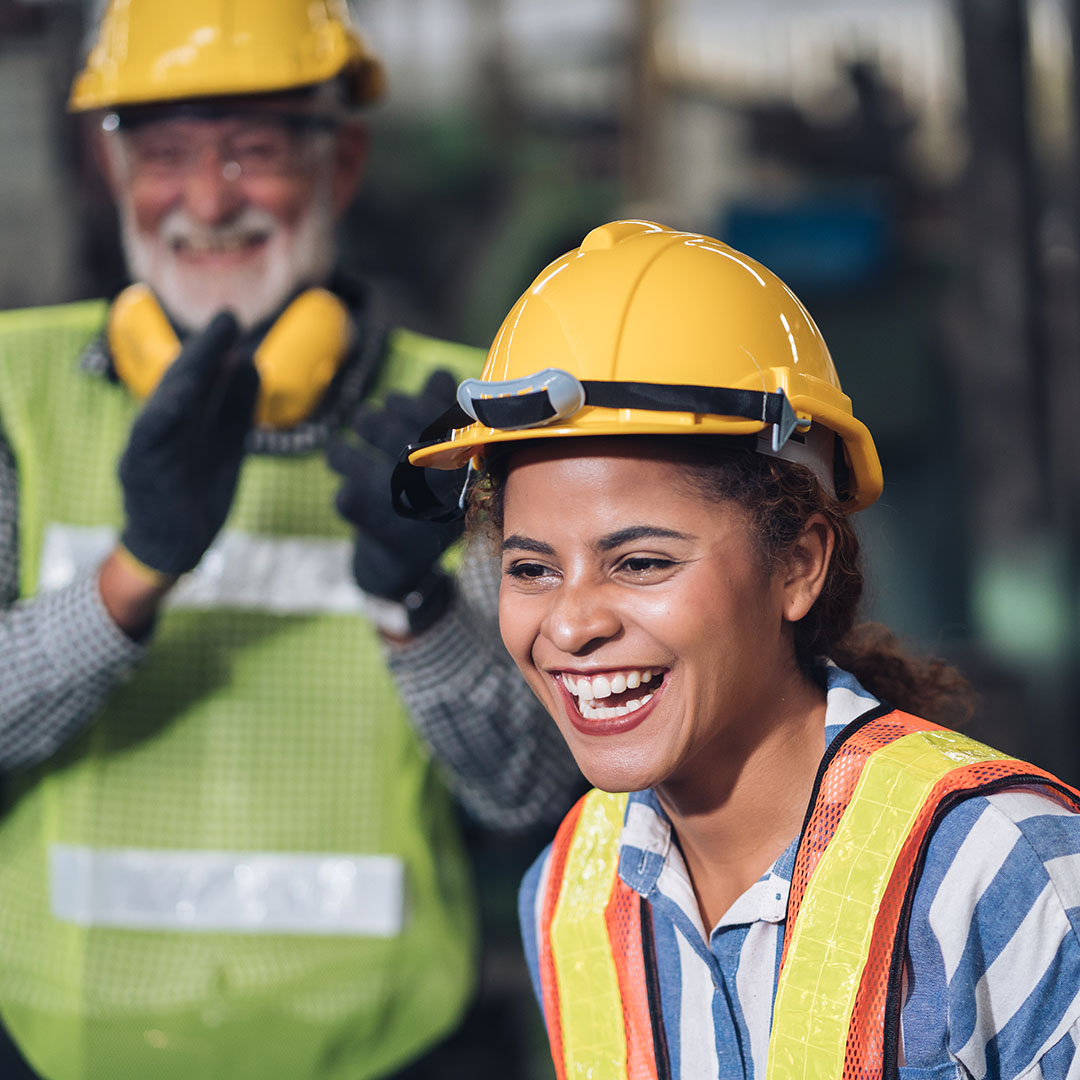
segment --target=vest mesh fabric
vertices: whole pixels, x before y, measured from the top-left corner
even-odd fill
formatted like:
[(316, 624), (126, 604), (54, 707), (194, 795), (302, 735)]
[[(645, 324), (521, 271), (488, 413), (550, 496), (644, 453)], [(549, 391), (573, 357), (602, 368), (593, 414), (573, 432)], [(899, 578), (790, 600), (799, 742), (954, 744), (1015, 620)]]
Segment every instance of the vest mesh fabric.
[[(856, 734), (843, 742), (831, 760), (818, 788), (816, 800), (800, 841), (798, 856), (793, 870), (788, 905), (788, 932), (785, 936), (784, 956), (791, 941), (790, 926), (797, 918), (807, 885), (838, 825), (849, 803), (870, 754), (909, 732), (911, 728), (900, 714), (891, 714), (861, 728)], [(927, 723), (928, 728), (937, 727)]]
[[(262, 611), (256, 603), (241, 609), (173, 609), (162, 616), (146, 663), (128, 684), (117, 689), (91, 727), (52, 761), (9, 786), (0, 839), (0, 1012), (30, 1062), (50, 1080), (129, 1077), (239, 1080), (264, 1076), (352, 1080), (384, 1074), (428, 1045), (455, 1024), (471, 991), (473, 939), (470, 889), (448, 797), (408, 722), (371, 627), (359, 615), (317, 611), (286, 615)], [(408, 906), (403, 932), (391, 937), (146, 930), (74, 925), (50, 913), (49, 851), (56, 844), (163, 851), (381, 854), (404, 863)], [(24, 595), (36, 591), (43, 543), (49, 525), (118, 527), (122, 500), (114, 469), (137, 406), (122, 387), (76, 370), (78, 350), (101, 328), (103, 305), (85, 304), (0, 316), (0, 410), (19, 468), (20, 576)], [(317, 452), (298, 458), (249, 457), (226, 528), (257, 536), (348, 542), (352, 533), (332, 509), (337, 480)], [(385, 364), (376, 392), (418, 389), (435, 363), (473, 373), (476, 353), (404, 334)]]
[(624, 1028), (627, 1042), (626, 1080), (657, 1080), (657, 1066), (648, 999), (642, 932), (642, 900), (635, 891), (617, 878), (605, 914), (605, 919), (619, 981)]

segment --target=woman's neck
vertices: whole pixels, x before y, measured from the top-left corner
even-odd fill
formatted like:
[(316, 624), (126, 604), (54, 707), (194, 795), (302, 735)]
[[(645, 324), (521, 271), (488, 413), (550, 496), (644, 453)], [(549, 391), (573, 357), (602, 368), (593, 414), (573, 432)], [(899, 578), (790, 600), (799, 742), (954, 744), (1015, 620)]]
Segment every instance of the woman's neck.
[(656, 791), (671, 820), (693, 883), (707, 933), (739, 897), (758, 880), (794, 839), (801, 828), (824, 747), (825, 696), (820, 687), (799, 674), (777, 699), (771, 716), (759, 715), (752, 742), (740, 747), (718, 747), (718, 755), (709, 755), (696, 775), (665, 784)]

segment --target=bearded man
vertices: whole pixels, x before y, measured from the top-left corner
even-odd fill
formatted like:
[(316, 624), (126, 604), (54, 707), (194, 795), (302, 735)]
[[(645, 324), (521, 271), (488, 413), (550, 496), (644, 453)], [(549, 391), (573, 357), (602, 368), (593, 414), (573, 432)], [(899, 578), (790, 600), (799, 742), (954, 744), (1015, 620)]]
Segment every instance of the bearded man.
[(0, 314), (0, 759), (5, 799), (0, 838), (0, 1016), (26, 1062), (47, 1080), (107, 1077), (350, 1080), (391, 1075), (454, 1028), (473, 990), (474, 936), (469, 884), (443, 776), (482, 822), (511, 829), (563, 812), (578, 773), (498, 644), (488, 568), (468, 560), (455, 582), (441, 564), (457, 532), (399, 520), (389, 505), (389, 475), (405, 433), (448, 405), (456, 380), (480, 367), (476, 351), (381, 325), (369, 289), (335, 276), (333, 231), (362, 178), (368, 140), (357, 109), (381, 93), (384, 72), (340, 0), (112, 0), (70, 103), (98, 120), (101, 157), (118, 210), (133, 285), (112, 300)]

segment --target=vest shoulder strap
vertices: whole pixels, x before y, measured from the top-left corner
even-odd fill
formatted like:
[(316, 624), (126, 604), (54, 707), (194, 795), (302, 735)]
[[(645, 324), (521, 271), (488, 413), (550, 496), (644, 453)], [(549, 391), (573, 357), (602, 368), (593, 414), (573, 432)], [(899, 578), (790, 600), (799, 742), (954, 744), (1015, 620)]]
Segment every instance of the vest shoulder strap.
[(420, 390), (431, 373), (440, 368), (449, 370), (458, 380), (478, 375), (483, 367), (485, 353), (479, 348), (426, 336), (403, 328), (394, 328), (387, 335), (384, 359), (374, 389), (375, 396), (391, 391), (414, 393)]
[(42, 387), (49, 387), (55, 378), (68, 378), (80, 353), (101, 331), (104, 325), (107, 307), (104, 301), (96, 300), (24, 309), (0, 311), (0, 383), (12, 392), (27, 395), (43, 393)]
[(658, 1007), (650, 1010), (650, 991), (655, 989), (650, 973), (654, 966), (651, 916), (642, 898), (621, 880), (617, 872), (620, 841), (628, 796), (593, 790), (581, 799), (563, 821), (552, 847), (543, 895), (539, 955), (544, 1011), (558, 1080), (585, 1076), (615, 1080), (666, 1080), (668, 1074)]
[(787, 925), (770, 1042), (768, 1080), (782, 1080), (888, 1076), (896, 1062), (902, 965), (893, 961), (902, 957), (910, 906), (926, 846), (941, 816), (961, 799), (1007, 787), (1037, 785), (1072, 807), (1080, 809), (1080, 795), (1040, 768), (1012, 758), (963, 735), (899, 711), (876, 710), (857, 721), (836, 739), (821, 769), (796, 858), (788, 906)]

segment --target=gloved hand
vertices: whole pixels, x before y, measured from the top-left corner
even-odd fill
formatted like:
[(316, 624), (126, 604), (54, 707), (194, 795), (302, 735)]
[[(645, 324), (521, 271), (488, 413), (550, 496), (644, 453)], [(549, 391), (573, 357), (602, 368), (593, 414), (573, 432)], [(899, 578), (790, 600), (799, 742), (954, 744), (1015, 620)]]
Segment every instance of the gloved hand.
[[(359, 588), (369, 595), (405, 604), (413, 616), (408, 629), (415, 632), (436, 620), (449, 600), (448, 582), (436, 565), (443, 551), (461, 535), (463, 523), (435, 524), (410, 520), (396, 515), (391, 502), (390, 478), (402, 448), (454, 401), (457, 380), (446, 370), (435, 371), (418, 396), (390, 393), (381, 408), (364, 407), (353, 421), (354, 433), (362, 442), (338, 436), (330, 441), (327, 456), (329, 465), (344, 478), (336, 499), (337, 510), (358, 529), (352, 569)], [(463, 473), (446, 473), (446, 483), (461, 487)]]
[(259, 380), (250, 355), (228, 355), (239, 333), (235, 317), (222, 312), (200, 333), (188, 340), (135, 420), (118, 468), (127, 520), (120, 543), (142, 564), (164, 575), (178, 575), (194, 569), (224, 523), (234, 497), (247, 434), (251, 427)]

